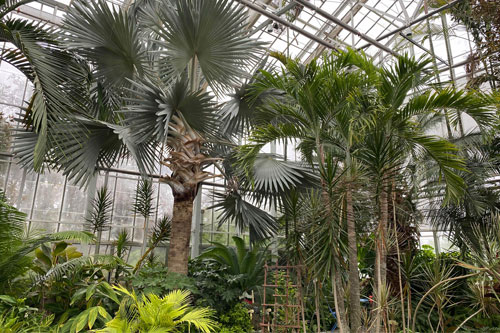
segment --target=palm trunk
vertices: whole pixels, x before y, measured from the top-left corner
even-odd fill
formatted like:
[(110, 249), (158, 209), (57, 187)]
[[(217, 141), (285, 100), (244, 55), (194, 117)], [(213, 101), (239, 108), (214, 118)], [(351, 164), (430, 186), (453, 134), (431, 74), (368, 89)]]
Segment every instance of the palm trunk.
[(317, 332), (320, 333), (321, 331), (320, 308), (319, 300), (320, 294), (318, 293), (320, 293), (318, 284), (319, 284), (317, 280), (314, 281), (315, 301), (315, 308), (317, 327)]
[(350, 327), (352, 333), (358, 333), (361, 329), (361, 317), (360, 294), (360, 286), (358, 266), (357, 241), (355, 223), (353, 208), (352, 191), (350, 184), (348, 184), (346, 191), (346, 204), (347, 226), (348, 247), (349, 273), (350, 297)]
[(395, 183), (393, 180), (392, 185), (392, 200), (393, 220), (393, 224), (394, 232), (396, 243), (397, 258), (398, 276), (400, 295), (402, 323), (403, 327), (403, 332), (406, 332), (405, 313), (405, 307), (403, 289), (402, 281), (401, 264), (401, 257), (400, 253), (397, 226), (396, 196)]
[[(376, 237), (376, 267), (375, 271), (376, 293), (376, 297), (378, 310), (376, 312), (376, 325), (375, 323), (376, 332), (380, 332), (381, 326), (381, 320), (384, 316), (384, 309), (385, 305), (381, 304), (383, 296), (382, 293), (386, 285), (386, 234), (388, 219), (388, 203), (387, 180), (382, 180), (382, 186), (379, 199), (380, 213), (378, 229), (378, 237)], [(382, 177), (386, 179), (386, 174)]]
[[(340, 256), (336, 249), (332, 249), (334, 252), (334, 264), (335, 268), (334, 274), (335, 282), (334, 288), (336, 288), (337, 294), (337, 303), (336, 305), (337, 319), (341, 332), (345, 329), (349, 332), (348, 324), (345, 310), (344, 297), (343, 283), (342, 278), (339, 271), (340, 267)], [(321, 181), (322, 189), (322, 196), (323, 202), (327, 208), (327, 212), (329, 220), (333, 221), (332, 205), (325, 181), (322, 177)], [(320, 160), (322, 165), (325, 165), (325, 156), (324, 152), (323, 145), (319, 143), (319, 139), (317, 139), (317, 149), (319, 154)], [(340, 238), (340, 229), (338, 229), (339, 233)]]
[(98, 255), (100, 251), (101, 240), (102, 238), (102, 229), (98, 230), (96, 239), (95, 248), (95, 255)]
[[(338, 295), (338, 301), (337, 316), (337, 320), (339, 324), (339, 328), (341, 325), (344, 331), (345, 332), (350, 332), (346, 314), (344, 298), (345, 293), (344, 291), (342, 278), (339, 269), (335, 269), (335, 279), (336, 287)], [(339, 268), (340, 264), (340, 262), (338, 266)]]
[(174, 198), (173, 215), (171, 225), (171, 234), (170, 245), (168, 253), (168, 267), (171, 272), (187, 275), (188, 271), (188, 261), (189, 257), (191, 229), (194, 195), (180, 196), (174, 194)]
[(335, 276), (333, 276), (332, 279), (332, 287), (333, 291), (334, 301), (335, 308), (337, 312), (337, 325), (339, 329), (340, 333), (344, 333), (345, 332), (344, 327), (344, 323), (341, 319), (339, 315), (340, 303), (340, 297), (337, 286), (337, 280)]

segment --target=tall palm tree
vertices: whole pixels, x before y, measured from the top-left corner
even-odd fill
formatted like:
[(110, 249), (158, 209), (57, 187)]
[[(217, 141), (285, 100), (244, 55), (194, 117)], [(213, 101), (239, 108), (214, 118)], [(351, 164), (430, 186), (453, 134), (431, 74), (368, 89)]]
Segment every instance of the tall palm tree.
[(428, 68), (430, 60), (423, 59), (417, 60), (408, 56), (402, 56), (391, 66), (380, 68), (379, 73), (374, 81), (376, 92), (374, 115), (375, 120), (367, 131), (361, 148), (356, 156), (366, 168), (377, 186), (377, 199), (379, 210), (376, 243), (376, 289), (380, 300), (382, 290), (386, 284), (386, 254), (389, 194), (396, 180), (396, 174), (406, 167), (410, 159), (420, 161), (418, 170), (431, 170), (440, 183), (444, 184), (442, 194), (445, 203), (460, 200), (464, 190), (464, 183), (459, 173), (466, 170), (466, 166), (453, 143), (437, 135), (428, 134), (430, 129), (426, 125), (442, 121), (447, 117), (456, 129), (463, 111), (473, 118), (480, 127), (488, 127), (494, 123), (493, 113), (485, 100), (474, 93), (436, 87), (431, 85), (433, 77)]
[[(171, 186), (174, 199), (170, 246), (168, 257), (169, 268), (175, 272), (187, 274), (193, 203), (202, 182), (214, 177), (224, 176), (231, 177), (230, 184), (238, 177), (238, 185), (223, 196), (224, 218), (234, 220), (241, 227), (249, 227), (253, 240), (270, 236), (277, 229), (275, 219), (252, 203), (245, 201), (245, 195), (239, 192), (241, 187), (254, 188), (249, 182), (242, 184), (242, 178), (230, 174), (230, 164), (223, 161), (225, 157), (230, 157), (236, 135), (233, 123), (240, 124), (238, 108), (229, 115), (223, 112), (212, 93), (223, 95), (241, 84), (244, 79), (249, 77), (248, 71), (257, 65), (263, 50), (261, 43), (247, 36), (244, 29), (246, 17), (245, 11), (228, 0), (208, 1), (197, 0), (161, 1), (137, 1), (127, 9), (111, 7), (103, 0), (74, 2), (64, 21), (62, 38), (67, 50), (88, 70), (87, 97), (78, 101), (86, 108), (85, 112), (58, 118), (50, 122), (49, 154), (42, 155), (48, 165), (62, 171), (72, 181), (85, 184), (102, 168), (109, 168), (125, 158), (132, 157), (143, 174), (152, 173), (159, 163), (166, 165), (172, 172), (159, 180)], [(306, 169), (279, 162), (260, 165), (264, 178), (276, 170), (295, 173), (295, 177), (285, 179), (283, 191), (299, 181)], [(17, 154), (26, 165), (31, 165), (35, 141), (42, 135), (32, 130), (19, 135)], [(215, 175), (206, 169), (213, 164), (220, 171)], [(261, 195), (267, 195), (265, 187), (271, 182), (264, 180)]]
[[(256, 96), (272, 90), (281, 92), (281, 96), (269, 98), (267, 103), (258, 114), (262, 121), (262, 125), (256, 127), (251, 136), (251, 144), (244, 148), (241, 159), (243, 163), (251, 163), (253, 156), (265, 145), (274, 141), (299, 141), (298, 148), (302, 155), (321, 176), (322, 198), (328, 216), (327, 221), (335, 221), (333, 210), (338, 210), (345, 219), (347, 227), (350, 298), (350, 331), (357, 332), (361, 330), (361, 318), (359, 276), (357, 253), (356, 225), (353, 206), (353, 192), (358, 183), (357, 172), (358, 164), (353, 154), (356, 143), (362, 135), (363, 130), (371, 120), (372, 114), (365, 101), (373, 90), (370, 81), (371, 74), (355, 69), (353, 64), (376, 69), (364, 56), (353, 51), (347, 51), (324, 57), (321, 64), (314, 61), (305, 67), (296, 61), (280, 57), (284, 64), (284, 71), (280, 76), (265, 71), (252, 92)], [(327, 171), (332, 163), (340, 163), (343, 171), (330, 177)], [(344, 259), (337, 255), (333, 260), (337, 262), (335, 271), (338, 287), (340, 287), (339, 263)], [(344, 318), (340, 316), (341, 328), (349, 331), (349, 326)], [(336, 202), (334, 192), (343, 192), (341, 203)], [(344, 294), (339, 289), (338, 294)]]
[[(336, 189), (344, 192), (349, 248), (348, 254), (352, 295), (350, 302), (353, 327), (359, 327), (355, 317), (356, 307), (359, 303), (359, 290), (356, 296), (356, 283), (359, 279), (357, 268), (355, 227), (352, 201), (353, 187), (357, 185), (355, 179), (362, 176), (371, 178), (376, 186), (379, 213), (377, 245), (377, 289), (380, 293), (385, 283), (385, 251), (388, 216), (388, 196), (397, 172), (404, 168), (409, 158), (432, 160), (435, 173), (446, 185), (443, 195), (447, 200), (459, 200), (463, 190), (463, 182), (458, 174), (465, 166), (454, 145), (438, 136), (428, 134), (425, 125), (442, 121), (445, 115), (457, 126), (461, 112), (467, 112), (480, 126), (486, 126), (492, 119), (492, 115), (485, 101), (474, 94), (447, 89), (429, 89), (432, 76), (426, 69), (429, 62), (425, 60), (418, 61), (406, 56), (397, 59), (392, 67), (377, 67), (362, 57), (351, 52), (337, 54), (336, 62), (325, 58), (322, 65), (329, 70), (321, 72), (315, 62), (305, 67), (295, 62), (287, 62), (285, 74), (276, 77), (266, 72), (255, 88), (256, 93), (272, 89), (281, 91), (284, 96), (270, 101), (259, 115), (267, 123), (256, 128), (251, 135), (252, 144), (242, 149), (241, 158), (244, 163), (251, 163), (253, 155), (267, 143), (278, 140), (299, 140), (298, 148), (308, 161), (317, 163), (325, 169), (326, 157), (339, 161), (344, 169), (341, 185)], [(326, 193), (328, 183), (323, 176), (323, 192)], [(338, 71), (342, 76), (335, 76)], [(327, 67), (332, 64), (338, 67)]]

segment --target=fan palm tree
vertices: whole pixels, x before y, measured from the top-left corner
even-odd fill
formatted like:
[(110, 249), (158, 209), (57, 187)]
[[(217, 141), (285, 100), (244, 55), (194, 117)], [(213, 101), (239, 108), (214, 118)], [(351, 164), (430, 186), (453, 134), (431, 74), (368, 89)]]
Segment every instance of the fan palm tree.
[[(221, 95), (238, 86), (248, 76), (247, 71), (258, 64), (262, 44), (247, 36), (244, 29), (246, 17), (245, 11), (228, 0), (208, 1), (197, 0), (161, 1), (137, 1), (127, 9), (111, 7), (103, 0), (89, 1), (75, 1), (65, 17), (62, 39), (68, 51), (88, 69), (87, 98), (79, 101), (86, 108), (85, 112), (57, 118), (49, 123), (47, 144), (51, 148), (43, 157), (46, 164), (59, 170), (74, 182), (85, 184), (102, 168), (109, 168), (125, 158), (132, 157), (143, 174), (152, 173), (160, 161), (172, 171), (159, 179), (171, 187), (174, 199), (170, 246), (168, 257), (169, 267), (174, 272), (187, 273), (193, 202), (203, 181), (220, 176), (231, 177), (229, 184), (239, 184), (223, 195), (224, 219), (235, 220), (240, 227), (248, 227), (254, 240), (272, 235), (277, 229), (275, 219), (252, 203), (245, 201), (246, 195), (254, 186), (230, 172), (230, 164), (223, 161), (230, 153), (240, 115), (233, 106), (229, 114), (222, 111), (211, 92)], [(259, 169), (263, 176), (261, 196), (266, 194), (268, 184), (277, 185), (267, 177), (277, 170), (282, 174), (295, 176), (283, 177), (278, 186), (284, 191), (298, 183), (307, 169), (282, 162), (262, 164)], [(30, 167), (38, 156), (35, 146), (41, 134), (32, 130), (19, 134), (16, 151), (23, 165)], [(211, 173), (206, 169), (214, 164), (221, 174)], [(242, 121), (248, 120), (248, 107), (241, 115)], [(244, 192), (239, 191), (243, 185), (247, 188)]]

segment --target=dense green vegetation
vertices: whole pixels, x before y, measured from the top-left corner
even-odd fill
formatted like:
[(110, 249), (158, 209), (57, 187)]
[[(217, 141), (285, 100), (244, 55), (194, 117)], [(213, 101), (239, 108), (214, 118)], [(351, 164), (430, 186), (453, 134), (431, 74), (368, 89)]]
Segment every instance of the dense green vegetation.
[[(291, 312), (302, 319), (307, 332), (321, 332), (335, 326), (342, 332), (433, 332), (486, 331), (500, 326), (500, 278), (499, 159), (498, 76), (482, 77), (461, 90), (451, 85), (436, 83), (432, 60), (403, 55), (382, 66), (357, 50), (333, 51), (305, 64), (278, 53), (265, 55), (264, 46), (245, 32), (246, 11), (227, 0), (138, 1), (118, 10), (102, 0), (74, 2), (59, 30), (7, 16), (25, 1), (0, 1), (0, 39), (14, 46), (3, 50), (0, 58), (23, 72), (33, 85), (34, 93), (20, 120), (22, 127), (3, 144), (12, 148), (21, 166), (38, 173), (48, 169), (59, 171), (73, 182), (85, 187), (102, 168), (109, 168), (126, 159), (134, 160), (142, 174), (130, 212), (143, 218), (145, 231), (139, 259), (127, 263), (132, 241), (125, 230), (114, 239), (113, 254), (101, 255), (102, 234), (110, 229), (112, 197), (106, 187), (99, 188), (82, 223), (83, 231), (48, 233), (27, 228), (26, 215), (10, 205), (4, 193), (0, 192), (0, 332), (252, 332), (263, 317), (289, 325), (292, 321), (285, 310), (262, 305), (265, 299), (284, 300), (278, 289), (303, 306), (304, 312)], [(218, 177), (225, 179), (225, 190), (213, 192), (220, 224), (230, 221), (250, 235), (248, 242), (233, 236), (233, 247), (214, 242), (198, 258), (189, 258), (193, 203), (203, 181)], [(169, 185), (174, 197), (173, 216), (153, 218), (155, 192), (149, 176), (161, 163), (173, 171), (159, 180)], [(474, 32), (477, 46), (491, 51), (497, 22), (478, 6), (463, 7), (489, 24), (477, 27), (458, 12), (451, 13)], [(419, 245), (419, 226), (425, 222), (447, 232), (454, 247), (446, 252)], [(267, 150), (268, 145), (293, 145), (300, 158), (294, 161)], [(282, 269), (266, 275), (266, 263), (300, 266), (287, 277)], [(157, 258), (158, 248), (168, 245), (167, 264)], [(489, 54), (482, 60), (492, 67), (497, 59)], [(273, 288), (263, 289), (264, 278), (274, 281)], [(268, 66), (268, 56), (279, 62), (275, 67)], [(488, 80), (490, 90), (478, 90)], [(463, 125), (466, 118), (473, 130)]]

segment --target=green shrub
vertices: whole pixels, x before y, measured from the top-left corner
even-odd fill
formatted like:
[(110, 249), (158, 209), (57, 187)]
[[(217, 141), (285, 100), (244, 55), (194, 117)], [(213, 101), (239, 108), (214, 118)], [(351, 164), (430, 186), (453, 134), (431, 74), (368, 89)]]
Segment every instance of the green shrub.
[(132, 276), (130, 279), (133, 289), (138, 293), (147, 294), (154, 294), (162, 296), (173, 290), (181, 289), (188, 290), (193, 294), (198, 294), (198, 290), (193, 279), (184, 275), (172, 272), (169, 272), (167, 267), (160, 265), (155, 265), (153, 266), (145, 266), (140, 269), (137, 275)]
[(224, 313), (230, 310), (233, 306), (239, 302), (239, 296), (243, 293), (239, 281), (239, 276), (230, 274), (227, 267), (216, 262), (210, 261), (205, 261), (196, 259), (189, 262), (189, 276), (192, 277), (199, 292), (196, 296), (196, 304), (203, 306), (209, 306), (214, 309), (219, 313)]
[(219, 319), (220, 325), (221, 323), (220, 333), (247, 333), (252, 331), (252, 325), (250, 316), (246, 307), (242, 303), (238, 303), (230, 311), (224, 314), (220, 315)]

